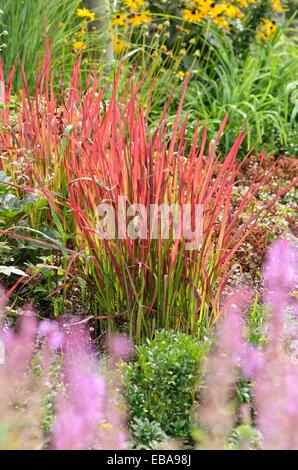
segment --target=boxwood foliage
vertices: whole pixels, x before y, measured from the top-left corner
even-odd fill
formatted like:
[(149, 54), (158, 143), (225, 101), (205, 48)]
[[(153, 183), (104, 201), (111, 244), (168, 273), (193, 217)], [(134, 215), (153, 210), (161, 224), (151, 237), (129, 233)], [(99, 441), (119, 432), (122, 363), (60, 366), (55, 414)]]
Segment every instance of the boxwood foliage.
[[(146, 343), (136, 347), (134, 360), (125, 366), (125, 396), (128, 404), (129, 420), (133, 437), (137, 446), (144, 444), (150, 447), (145, 429), (150, 427), (150, 435), (155, 425), (169, 437), (178, 438), (187, 441), (191, 441), (193, 408), (199, 378), (200, 362), (206, 353), (208, 343), (204, 343), (186, 334), (174, 332), (170, 330), (157, 331), (153, 340), (147, 339)], [(158, 438), (151, 435), (150, 439), (157, 440)], [(140, 424), (144, 422), (144, 429)], [(149, 427), (148, 423), (153, 423)]]

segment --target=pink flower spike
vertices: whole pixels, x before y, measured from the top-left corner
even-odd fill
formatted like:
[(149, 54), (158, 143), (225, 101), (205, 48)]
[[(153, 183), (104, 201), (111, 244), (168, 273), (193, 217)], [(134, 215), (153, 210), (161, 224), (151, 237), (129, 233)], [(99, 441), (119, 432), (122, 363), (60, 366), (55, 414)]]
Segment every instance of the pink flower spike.
[(116, 361), (121, 358), (122, 359), (126, 361), (130, 359), (131, 355), (132, 355), (133, 347), (131, 340), (126, 336), (122, 335), (118, 333), (113, 333), (108, 337), (107, 342), (107, 346), (108, 350), (111, 355)]

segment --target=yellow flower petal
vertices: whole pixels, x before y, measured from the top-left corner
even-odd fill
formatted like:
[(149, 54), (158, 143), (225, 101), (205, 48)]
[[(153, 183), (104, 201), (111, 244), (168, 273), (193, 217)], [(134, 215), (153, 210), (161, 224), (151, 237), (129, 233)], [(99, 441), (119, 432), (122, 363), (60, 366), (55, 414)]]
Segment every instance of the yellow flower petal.
[(86, 44), (84, 42), (80, 41), (76, 41), (74, 42), (73, 43), (73, 49), (76, 50), (84, 50), (86, 48)]
[(145, 1), (146, 0), (127, 0), (124, 2), (126, 7), (131, 10), (137, 10), (144, 5)]
[(124, 26), (127, 19), (127, 16), (124, 14), (118, 14), (114, 16), (112, 23), (115, 26)]
[(89, 9), (85, 8), (78, 8), (77, 11), (77, 16), (81, 17), (82, 18), (86, 18), (92, 21), (94, 21), (95, 17), (95, 13), (90, 11)]
[(129, 22), (134, 26), (137, 26), (143, 23), (146, 23), (152, 21), (152, 17), (150, 13), (151, 12), (145, 11), (143, 12), (129, 15), (128, 20), (129, 18)]

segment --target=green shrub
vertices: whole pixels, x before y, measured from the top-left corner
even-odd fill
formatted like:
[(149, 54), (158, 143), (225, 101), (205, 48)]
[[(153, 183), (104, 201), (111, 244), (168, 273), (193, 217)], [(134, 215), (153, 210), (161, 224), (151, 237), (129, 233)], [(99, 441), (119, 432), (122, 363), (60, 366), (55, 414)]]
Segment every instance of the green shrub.
[(125, 374), (126, 384), (125, 393), (128, 405), (129, 417), (133, 436), (138, 444), (148, 444), (148, 432), (140, 432), (140, 420), (144, 422), (151, 432), (153, 428), (147, 423), (158, 423), (162, 431), (168, 436), (183, 439), (187, 441), (191, 439), (192, 423), (192, 410), (195, 400), (195, 394), (199, 373), (199, 363), (207, 348), (207, 343), (202, 343), (188, 335), (171, 331), (161, 330), (156, 333), (155, 338), (136, 348), (134, 361), (125, 366)]
[(158, 449), (161, 443), (167, 440), (167, 436), (162, 429), (161, 424), (155, 421), (151, 421), (147, 418), (135, 418), (131, 424), (131, 428), (134, 439), (133, 448), (140, 450), (154, 450)]

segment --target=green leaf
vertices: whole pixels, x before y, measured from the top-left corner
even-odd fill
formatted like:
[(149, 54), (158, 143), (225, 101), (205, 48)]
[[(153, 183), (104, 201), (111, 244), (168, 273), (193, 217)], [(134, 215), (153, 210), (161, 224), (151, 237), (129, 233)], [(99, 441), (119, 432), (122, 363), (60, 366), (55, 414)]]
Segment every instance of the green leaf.
[(9, 276), (12, 274), (18, 275), (21, 276), (28, 276), (25, 272), (16, 267), (12, 266), (0, 266), (0, 273), (5, 275)]

